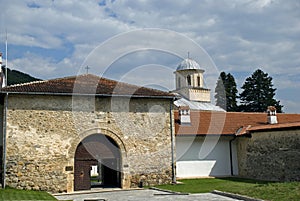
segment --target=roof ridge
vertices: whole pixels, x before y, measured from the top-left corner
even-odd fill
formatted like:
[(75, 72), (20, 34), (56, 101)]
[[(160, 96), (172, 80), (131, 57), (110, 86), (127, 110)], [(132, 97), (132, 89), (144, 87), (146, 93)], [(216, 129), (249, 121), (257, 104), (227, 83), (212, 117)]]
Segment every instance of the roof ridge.
[(69, 79), (73, 79), (74, 78), (75, 79), (79, 77), (87, 76), (91, 75), (89, 76), (99, 77), (100, 78), (102, 77), (92, 74), (82, 74), (78, 75), (68, 76), (60, 78), (56, 78), (48, 80), (49, 81), (62, 80)]
[(129, 86), (135, 87), (137, 88), (141, 88), (154, 91), (155, 92), (160, 92), (172, 94), (174, 93), (170, 92), (157, 89), (152, 88), (139, 85), (135, 84), (128, 83), (124, 81), (119, 81), (108, 78), (101, 76), (100, 79), (102, 79), (115, 82), (118, 84), (123, 84)]

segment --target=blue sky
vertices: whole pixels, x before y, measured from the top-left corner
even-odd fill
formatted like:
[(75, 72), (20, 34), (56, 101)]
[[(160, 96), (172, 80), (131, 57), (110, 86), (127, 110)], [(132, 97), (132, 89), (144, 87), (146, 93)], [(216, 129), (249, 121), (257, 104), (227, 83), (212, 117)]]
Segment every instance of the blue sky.
[[(48, 79), (78, 74), (94, 49), (119, 34), (141, 29), (154, 28), (170, 30), (186, 36), (201, 46), (208, 54), (215, 64), (218, 72), (224, 71), (233, 74), (239, 87), (239, 93), (244, 80), (258, 68), (272, 76), (274, 85), (277, 89), (276, 97), (285, 106), (283, 111), (291, 113), (299, 113), (300, 91), (300, 2), (296, 0), (243, 0), (228, 0), (224, 1), (216, 0), (202, 1), (194, 0), (182, 0), (178, 1), (168, 0), (141, 0), (105, 1), (87, 0), (83, 1), (67, 0), (22, 0), (9, 0), (1, 3), (0, 38), (0, 51), (5, 52), (5, 34), (7, 29), (8, 37), (8, 60), (10, 68), (23, 71), (41, 79)], [(115, 79), (121, 79), (131, 83), (158, 87), (170, 90), (174, 88), (173, 72), (181, 59), (177, 56), (163, 52), (150, 50), (145, 50), (124, 55), (108, 67), (94, 62), (90, 67), (90, 73), (99, 74), (99, 68), (106, 68), (104, 76)], [(199, 52), (190, 51), (190, 55), (206, 70), (207, 85), (212, 87), (216, 80), (210, 78), (210, 69), (201, 64), (201, 60), (198, 56)], [(114, 50), (120, 48), (122, 44), (110, 47)], [(97, 54), (102, 54), (99, 49)], [(180, 44), (175, 48), (181, 48)]]

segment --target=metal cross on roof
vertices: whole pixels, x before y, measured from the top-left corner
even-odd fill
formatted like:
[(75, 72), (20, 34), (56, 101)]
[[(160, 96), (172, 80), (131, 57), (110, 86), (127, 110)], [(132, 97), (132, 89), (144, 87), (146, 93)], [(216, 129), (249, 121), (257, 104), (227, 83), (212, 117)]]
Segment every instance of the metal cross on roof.
[(85, 67), (86, 71), (86, 74), (88, 74), (88, 70), (91, 68), (88, 66)]

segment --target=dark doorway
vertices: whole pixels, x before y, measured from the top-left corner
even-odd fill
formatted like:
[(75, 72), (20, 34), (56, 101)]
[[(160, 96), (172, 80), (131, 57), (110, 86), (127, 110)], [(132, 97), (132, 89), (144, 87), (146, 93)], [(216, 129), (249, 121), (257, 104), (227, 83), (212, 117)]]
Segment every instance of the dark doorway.
[(121, 187), (121, 175), (120, 171), (121, 163), (121, 156), (120, 152), (119, 147), (113, 139), (107, 136), (100, 134), (94, 134), (84, 139), (78, 146), (76, 150), (75, 156), (74, 181), (74, 190), (88, 190), (94, 187)]
[(119, 183), (117, 181), (121, 180), (120, 179), (120, 172), (118, 171), (117, 170), (120, 165), (119, 163), (119, 159), (115, 158), (110, 158), (112, 159), (105, 159), (104, 164), (108, 164), (102, 166), (103, 182), (104, 185), (114, 187), (112, 186), (120, 187)]

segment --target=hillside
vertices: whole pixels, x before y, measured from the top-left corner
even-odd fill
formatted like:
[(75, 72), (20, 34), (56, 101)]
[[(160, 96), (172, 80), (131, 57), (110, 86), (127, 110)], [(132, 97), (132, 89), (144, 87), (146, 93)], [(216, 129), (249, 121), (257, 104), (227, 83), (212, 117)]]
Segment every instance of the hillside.
[[(23, 83), (35, 81), (41, 80), (42, 79), (35, 78), (31, 76), (28, 74), (26, 74), (22, 72), (16, 70), (12, 70), (8, 68), (7, 71), (8, 82), (8, 86), (11, 85)], [(5, 70), (6, 69), (2, 68), (2, 71), (5, 72)]]

